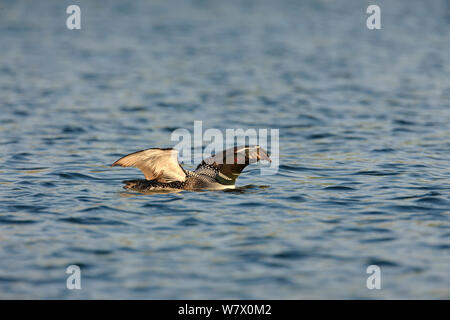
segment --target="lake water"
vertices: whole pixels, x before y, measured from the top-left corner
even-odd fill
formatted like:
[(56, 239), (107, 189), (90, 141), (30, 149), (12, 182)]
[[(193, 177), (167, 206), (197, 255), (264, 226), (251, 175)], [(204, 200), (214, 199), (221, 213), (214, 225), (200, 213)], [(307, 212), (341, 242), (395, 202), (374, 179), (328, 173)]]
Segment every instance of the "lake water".
[[(446, 1), (375, 1), (381, 8), (381, 30), (366, 29), (368, 1), (158, 1), (1, 1), (0, 12), (0, 298), (76, 299), (83, 298), (142, 299), (193, 299), (426, 298), (450, 298), (450, 4)], [(121, 180), (143, 177), (137, 169), (111, 168), (107, 166), (123, 155), (144, 148), (174, 146), (169, 136), (177, 128), (193, 129), (194, 120), (203, 120), (203, 128), (272, 128), (280, 130), (280, 166), (277, 175), (261, 176), (259, 166), (249, 166), (237, 181), (238, 190), (144, 195), (123, 190)], [(66, 7), (71, 4), (81, 5), (81, 30), (66, 29)], [(80, 266), (82, 290), (66, 289), (66, 267), (73, 264)], [(374, 264), (381, 268), (381, 290), (366, 289), (367, 267)]]

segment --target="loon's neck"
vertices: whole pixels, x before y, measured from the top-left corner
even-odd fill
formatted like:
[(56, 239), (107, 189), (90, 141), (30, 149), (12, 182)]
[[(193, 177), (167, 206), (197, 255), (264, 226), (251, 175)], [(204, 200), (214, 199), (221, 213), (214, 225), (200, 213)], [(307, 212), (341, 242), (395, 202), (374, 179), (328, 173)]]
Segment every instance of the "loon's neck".
[(235, 185), (235, 181), (237, 180), (229, 178), (221, 173), (222, 172), (218, 172), (215, 178), (217, 182), (218, 182), (223, 185)]
[(235, 179), (230, 178), (220, 172), (218, 168), (212, 165), (207, 164), (205, 163), (201, 163), (194, 172), (192, 172), (193, 175), (197, 175), (206, 176), (212, 178), (218, 182), (219, 184), (227, 186), (234, 186), (235, 184)]

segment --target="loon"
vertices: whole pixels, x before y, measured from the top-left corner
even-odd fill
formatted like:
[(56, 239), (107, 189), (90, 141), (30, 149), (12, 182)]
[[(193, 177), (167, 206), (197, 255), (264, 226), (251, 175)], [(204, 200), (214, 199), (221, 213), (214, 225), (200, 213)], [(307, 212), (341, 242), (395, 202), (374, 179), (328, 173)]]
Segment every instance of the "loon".
[(172, 148), (151, 148), (129, 154), (115, 161), (111, 166), (134, 167), (139, 169), (143, 172), (146, 179), (130, 180), (122, 181), (126, 184), (123, 188), (141, 192), (171, 190), (221, 190), (231, 188), (235, 188), (235, 182), (242, 170), (249, 164), (258, 162), (260, 160), (271, 161), (266, 151), (258, 145), (248, 146), (233, 147), (218, 153), (202, 161), (194, 171), (184, 170), (178, 161), (178, 151)]

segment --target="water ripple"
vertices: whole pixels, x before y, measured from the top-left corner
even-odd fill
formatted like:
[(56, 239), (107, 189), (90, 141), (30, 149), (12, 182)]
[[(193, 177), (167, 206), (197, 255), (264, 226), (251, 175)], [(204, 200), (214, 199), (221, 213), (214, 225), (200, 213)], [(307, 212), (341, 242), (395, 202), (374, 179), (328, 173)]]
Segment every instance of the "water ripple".
[[(364, 14), (359, 0), (323, 1), (118, 1), (109, 1), (100, 8), (92, 1), (83, 2), (82, 11), (95, 14), (95, 28), (86, 20), (81, 32), (63, 30), (60, 1), (47, 0), (30, 9), (27, 1), (5, 1), (0, 12), (0, 100), (0, 204), (0, 299), (250, 299), (355, 299), (449, 299), (448, 245), (450, 237), (449, 76), (450, 51), (448, 1), (391, 1), (382, 20), (390, 32), (369, 31), (358, 22)], [(170, 141), (173, 130), (184, 127), (192, 133), (186, 140), (199, 140), (193, 131), (194, 120), (202, 120), (203, 129), (279, 129), (280, 165), (275, 175), (261, 175), (259, 166), (248, 166), (238, 180), (235, 190), (142, 194), (122, 189), (122, 180), (144, 178), (139, 170), (108, 167), (126, 153), (150, 147), (173, 147), (178, 141)], [(71, 264), (80, 265), (84, 286), (77, 292), (65, 289), (65, 270)], [(383, 289), (375, 295), (365, 284), (367, 265), (381, 266)]]

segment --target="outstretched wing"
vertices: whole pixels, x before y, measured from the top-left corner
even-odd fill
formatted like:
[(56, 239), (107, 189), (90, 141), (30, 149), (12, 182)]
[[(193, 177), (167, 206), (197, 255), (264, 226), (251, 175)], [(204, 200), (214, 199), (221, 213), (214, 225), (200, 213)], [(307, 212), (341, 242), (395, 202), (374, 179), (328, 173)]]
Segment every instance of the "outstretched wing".
[(112, 164), (112, 166), (133, 167), (139, 168), (144, 174), (147, 180), (154, 180), (165, 183), (176, 181), (180, 181), (182, 182), (186, 180), (186, 174), (178, 162), (178, 151), (170, 148), (168, 149), (152, 148), (132, 153), (121, 158)]
[(256, 163), (260, 160), (265, 160), (271, 162), (271, 160), (265, 150), (256, 144), (255, 146), (242, 146), (230, 148), (224, 151), (218, 153), (209, 158), (205, 159), (203, 163), (213, 166), (218, 169), (221, 174), (226, 176), (225, 177), (234, 181), (248, 164)]

